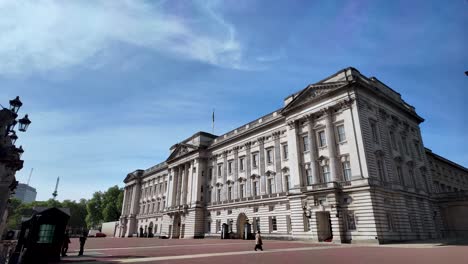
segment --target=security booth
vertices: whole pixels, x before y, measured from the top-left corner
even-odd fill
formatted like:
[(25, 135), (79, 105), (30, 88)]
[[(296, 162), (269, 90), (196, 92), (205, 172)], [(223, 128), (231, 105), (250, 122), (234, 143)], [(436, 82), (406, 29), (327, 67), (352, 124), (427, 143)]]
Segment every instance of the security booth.
[[(54, 208), (35, 208), (35, 211), (31, 217), (22, 223), (21, 230), (17, 246), (15, 251), (15, 255), (16, 260), (21, 259), (21, 263), (47, 263), (53, 261), (60, 261), (61, 249), (67, 224), (70, 217), (69, 208)], [(16, 263), (14, 260), (12, 263)]]
[(224, 223), (222, 224), (221, 235), (221, 239), (229, 239), (229, 228), (228, 224)]

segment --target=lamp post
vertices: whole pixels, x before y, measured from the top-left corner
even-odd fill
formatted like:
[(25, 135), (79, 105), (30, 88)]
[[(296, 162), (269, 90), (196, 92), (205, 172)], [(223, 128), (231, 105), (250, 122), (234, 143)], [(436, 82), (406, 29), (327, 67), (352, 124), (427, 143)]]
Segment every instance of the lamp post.
[(25, 132), (28, 128), (31, 122), (27, 114), (17, 121), (18, 113), (23, 104), (18, 96), (10, 101), (9, 100), (10, 108), (0, 107), (0, 165), (3, 165), (4, 170), (0, 171), (0, 233), (1, 235), (6, 224), (3, 220), (5, 219), (4, 214), (7, 210), (7, 203), (11, 195), (15, 190), (17, 183), (15, 176), (16, 172), (23, 168), (23, 161), (21, 157), (24, 151), (21, 145), (18, 149), (15, 145), (18, 138), (15, 129), (16, 125), (19, 124), (18, 131)]

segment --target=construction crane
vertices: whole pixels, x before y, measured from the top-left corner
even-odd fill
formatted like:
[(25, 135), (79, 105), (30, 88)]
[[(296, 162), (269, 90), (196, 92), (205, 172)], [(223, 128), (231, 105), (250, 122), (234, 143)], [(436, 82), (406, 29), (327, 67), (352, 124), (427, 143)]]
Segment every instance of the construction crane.
[(52, 192), (53, 198), (54, 201), (57, 195), (58, 195), (57, 191), (59, 182), (59, 177), (57, 177), (57, 179), (55, 189), (53, 193)]
[(30, 180), (32, 175), (33, 169), (32, 167), (28, 178), (27, 184), (29, 187)]

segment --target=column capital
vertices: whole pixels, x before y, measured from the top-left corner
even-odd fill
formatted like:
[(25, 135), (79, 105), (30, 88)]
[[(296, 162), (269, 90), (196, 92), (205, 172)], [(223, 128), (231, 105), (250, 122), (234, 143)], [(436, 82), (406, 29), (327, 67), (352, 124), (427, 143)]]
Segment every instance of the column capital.
[(281, 131), (276, 131), (272, 133), (273, 138), (275, 139), (279, 139), (281, 134)]
[(246, 149), (250, 149), (251, 145), (251, 142), (249, 141), (245, 143), (244, 144), (244, 145)]
[(297, 123), (296, 121), (298, 120), (291, 119), (293, 120), (289, 120), (288, 119), (287, 124), (290, 130), (298, 128), (297, 127)]

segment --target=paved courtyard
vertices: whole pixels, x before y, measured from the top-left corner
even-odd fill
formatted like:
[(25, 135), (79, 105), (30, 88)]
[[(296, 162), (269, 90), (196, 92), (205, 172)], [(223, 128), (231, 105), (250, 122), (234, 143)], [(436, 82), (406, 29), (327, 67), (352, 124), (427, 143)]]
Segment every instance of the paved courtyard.
[(358, 263), (376, 263), (380, 264), (391, 263), (403, 264), (408, 263), (454, 263), (468, 263), (468, 246), (443, 246), (431, 244), (396, 245), (374, 246), (350, 245), (342, 245), (288, 241), (274, 241), (264, 240), (264, 252), (257, 252), (253, 251), (254, 241), (209, 239), (193, 240), (172, 240), (129, 238), (89, 238), (85, 246), (85, 256), (77, 257), (79, 246), (78, 239), (72, 239), (68, 257), (62, 258), (63, 262), (74, 263), (165, 263), (173, 264), (180, 263), (266, 263), (270, 264), (281, 263), (345, 263), (349, 264)]

